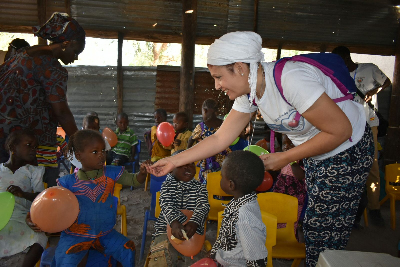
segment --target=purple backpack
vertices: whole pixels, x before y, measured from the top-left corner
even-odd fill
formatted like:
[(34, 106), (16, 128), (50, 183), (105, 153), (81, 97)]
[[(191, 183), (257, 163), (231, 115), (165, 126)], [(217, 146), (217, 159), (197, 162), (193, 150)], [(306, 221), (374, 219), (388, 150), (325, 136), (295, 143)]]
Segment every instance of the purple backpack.
[[(355, 84), (349, 73), (348, 69), (343, 60), (339, 55), (330, 53), (313, 53), (311, 54), (304, 54), (280, 59), (275, 64), (273, 72), (275, 83), (283, 99), (290, 105), (284, 96), (281, 79), (283, 69), (287, 61), (297, 61), (309, 64), (319, 69), (332, 80), (344, 96), (332, 100), (336, 103), (353, 99), (357, 89)], [(294, 119), (294, 127), (298, 125), (301, 115), (298, 111)], [(274, 144), (275, 138), (274, 131), (271, 131), (270, 140), (270, 144)], [(274, 146), (271, 146), (271, 152), (274, 153)]]

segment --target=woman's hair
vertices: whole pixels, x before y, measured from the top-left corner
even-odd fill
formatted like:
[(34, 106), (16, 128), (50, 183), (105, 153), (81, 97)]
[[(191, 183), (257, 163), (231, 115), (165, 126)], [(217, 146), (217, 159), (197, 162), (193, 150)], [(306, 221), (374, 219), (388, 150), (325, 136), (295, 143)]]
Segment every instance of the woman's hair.
[(36, 138), (36, 137), (31, 129), (22, 129), (24, 130), (19, 130), (11, 132), (8, 136), (5, 142), (5, 147), (7, 151), (11, 151), (11, 148), (19, 143), (20, 140), (22, 136), (30, 136)]
[(202, 108), (212, 109), (216, 112), (218, 111), (219, 105), (217, 101), (211, 98), (207, 99), (203, 102)]
[(167, 113), (165, 109), (156, 109), (154, 113), (157, 113), (165, 117), (166, 119), (167, 117)]
[(104, 140), (102, 136), (98, 131), (90, 130), (79, 130), (69, 138), (67, 149), (66, 148), (65, 155), (67, 157), (71, 157), (71, 155), (75, 152), (82, 152), (87, 144), (95, 139), (100, 140), (104, 143)]
[(222, 169), (228, 180), (232, 180), (235, 184), (237, 190), (245, 194), (248, 194), (252, 192), (262, 183), (264, 175), (264, 165), (261, 159), (255, 154), (249, 151), (245, 151), (239, 150), (240, 151), (235, 151), (227, 155), (223, 163)]
[(24, 47), (30, 47), (30, 45), (26, 40), (18, 38), (17, 38), (13, 40), (12, 40), (9, 45), (10, 46), (16, 50), (17, 50)]

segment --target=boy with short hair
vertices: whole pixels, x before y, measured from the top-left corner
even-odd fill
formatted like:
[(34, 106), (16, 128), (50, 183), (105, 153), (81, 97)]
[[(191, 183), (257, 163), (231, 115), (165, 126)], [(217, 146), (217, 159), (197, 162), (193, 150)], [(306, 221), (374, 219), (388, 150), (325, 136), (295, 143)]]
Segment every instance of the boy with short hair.
[(235, 151), (227, 155), (223, 163), (221, 173), (222, 177), (221, 182), (221, 189), (226, 193), (235, 197), (229, 202), (224, 211), (219, 235), (211, 250), (210, 257), (216, 261), (219, 265), (226, 266), (266, 266), (268, 252), (265, 246), (266, 238), (266, 228), (262, 220), (261, 213), (255, 190), (262, 182), (264, 175), (264, 165), (261, 159), (253, 153), (248, 151)]
[(107, 165), (113, 165), (122, 166), (126, 163), (133, 160), (136, 152), (135, 149), (135, 145), (139, 142), (134, 132), (129, 127), (129, 121), (127, 113), (119, 113), (116, 118), (117, 129), (114, 133), (117, 135), (118, 141), (116, 145), (110, 151), (107, 156)]
[(188, 149), (187, 148), (188, 141), (192, 134), (192, 130), (191, 132), (188, 127), (189, 122), (189, 118), (187, 114), (184, 112), (179, 112), (174, 115), (173, 120), (173, 126), (176, 134), (171, 153), (172, 155), (175, 151), (182, 150)]

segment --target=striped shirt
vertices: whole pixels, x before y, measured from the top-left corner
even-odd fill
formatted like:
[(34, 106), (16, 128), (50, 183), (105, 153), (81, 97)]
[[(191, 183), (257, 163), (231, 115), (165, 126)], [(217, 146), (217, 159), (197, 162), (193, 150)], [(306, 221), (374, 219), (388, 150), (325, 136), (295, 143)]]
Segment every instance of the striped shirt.
[(237, 199), (233, 199), (227, 204), (223, 214), (223, 217), (218, 237), (211, 250), (210, 257), (215, 259), (221, 266), (266, 266), (268, 252), (265, 246), (266, 238), (266, 228), (262, 220), (260, 208), (257, 199), (257, 194), (253, 193), (245, 195)]
[(57, 142), (56, 146), (52, 147), (48, 146), (38, 146), (36, 154), (37, 162), (38, 162), (38, 166), (50, 167), (54, 168), (58, 167), (57, 156), (57, 149), (59, 146), (61, 151), (65, 148), (67, 144), (65, 140), (62, 136), (58, 135), (57, 136)]
[(116, 145), (112, 148), (112, 151), (116, 153), (116, 154), (123, 155), (129, 158), (131, 157), (131, 150), (132, 146), (136, 145), (138, 142), (137, 136), (135, 134), (128, 126), (127, 130), (121, 133), (119, 127), (115, 132), (116, 136), (117, 134), (118, 141)]
[(189, 221), (194, 222), (199, 226), (195, 232), (201, 236), (204, 232), (204, 224), (210, 208), (208, 201), (208, 193), (205, 186), (193, 178), (190, 182), (183, 182), (178, 180), (169, 173), (165, 181), (162, 185), (160, 193), (160, 204), (161, 212), (154, 226), (155, 230), (154, 236), (162, 234), (166, 234), (166, 226), (176, 220), (178, 220), (182, 225), (186, 220), (186, 216), (179, 211), (184, 209), (193, 211), (193, 214)]

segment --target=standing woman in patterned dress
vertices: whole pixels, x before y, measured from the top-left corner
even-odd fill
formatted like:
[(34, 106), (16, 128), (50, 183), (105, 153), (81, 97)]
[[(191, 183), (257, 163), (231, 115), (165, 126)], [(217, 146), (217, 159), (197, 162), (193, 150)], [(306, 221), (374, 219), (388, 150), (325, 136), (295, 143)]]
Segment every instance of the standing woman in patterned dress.
[(85, 49), (85, 32), (76, 20), (63, 13), (54, 13), (50, 19), (41, 27), (34, 28), (35, 35), (50, 41), (51, 45), (38, 45), (21, 49), (0, 67), (0, 162), (6, 162), (9, 157), (4, 146), (7, 135), (16, 130), (29, 128), (33, 131), (39, 143), (39, 147), (55, 147), (57, 142), (56, 137), (56, 130), (59, 122), (67, 135), (71, 135), (78, 130), (73, 116), (68, 105), (66, 96), (68, 73), (66, 69), (59, 64), (59, 59), (67, 65), (77, 60), (79, 54)]
[[(320, 252), (326, 249), (344, 249), (347, 245), (362, 191), (365, 185), (367, 176), (372, 165), (374, 148), (371, 129), (367, 124), (362, 106), (350, 100), (335, 103), (332, 99), (344, 96), (333, 81), (319, 69), (306, 63), (288, 61), (283, 68), (281, 81), (287, 103), (282, 97), (275, 83), (274, 74), (275, 62), (265, 63), (261, 37), (253, 32), (231, 32), (216, 40), (209, 48), (207, 59), (210, 72), (215, 81), (215, 88), (225, 92), (231, 100), (235, 100), (232, 109), (218, 131), (195, 146), (175, 156), (162, 159), (148, 168), (153, 174), (164, 175), (174, 168), (197, 160), (206, 158), (223, 150), (231, 144), (249, 122), (252, 114), (259, 110), (270, 128), (287, 135), (296, 147), (284, 152), (261, 155), (266, 170), (278, 170), (295, 160), (304, 159), (307, 190), (309, 197), (303, 227), (306, 244), (306, 266), (316, 266)], [(299, 121), (292, 122), (298, 111), (302, 116)]]

